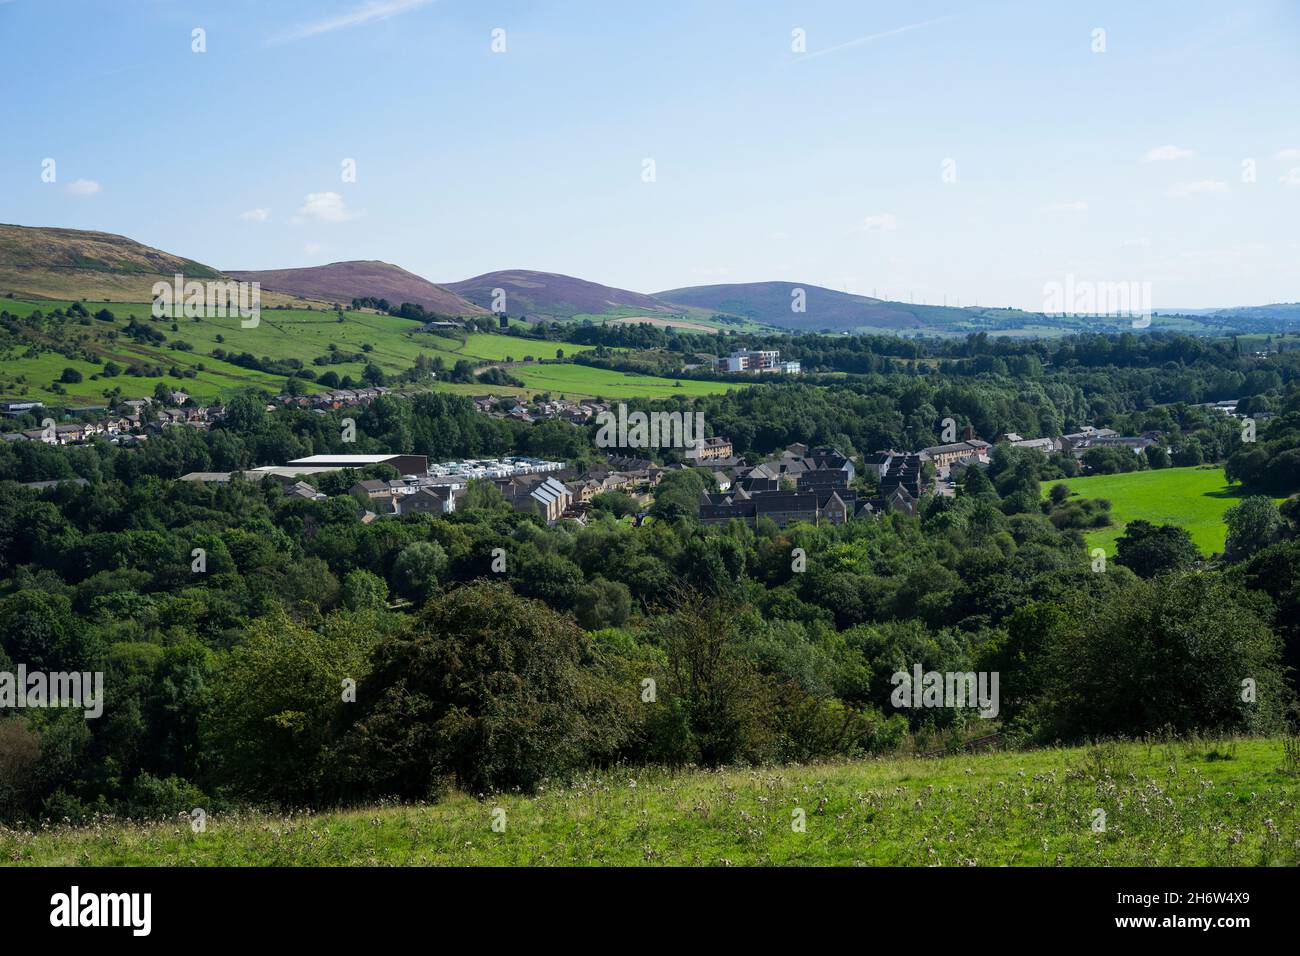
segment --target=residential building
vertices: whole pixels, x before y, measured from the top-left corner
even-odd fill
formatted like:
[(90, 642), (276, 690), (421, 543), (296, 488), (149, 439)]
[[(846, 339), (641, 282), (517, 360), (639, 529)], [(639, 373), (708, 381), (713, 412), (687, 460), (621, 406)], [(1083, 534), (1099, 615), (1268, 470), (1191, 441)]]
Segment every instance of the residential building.
[(991, 446), (988, 442), (975, 438), (971, 438), (961, 441), (922, 449), (919, 454), (922, 460), (928, 460), (934, 462), (937, 471), (946, 471), (948, 465), (957, 460), (974, 455), (986, 455)]
[(800, 370), (800, 363), (796, 361), (781, 362), (779, 350), (766, 350), (760, 351), (738, 350), (727, 356), (716, 360), (714, 367), (716, 371), (730, 373), (774, 373), (797, 374)]
[(397, 515), (418, 514), (447, 514), (455, 511), (455, 490), (452, 486), (444, 485), (442, 486), (428, 486), (410, 494), (399, 495), (391, 499)]
[(800, 521), (816, 524), (839, 524), (854, 516), (857, 508), (856, 493), (834, 490), (799, 490), (793, 491), (774, 489), (751, 491), (733, 488), (729, 493), (701, 493), (699, 518), (701, 522), (707, 524), (722, 524), (736, 519), (752, 525), (760, 518), (766, 518), (781, 526)]
[(573, 500), (572, 492), (562, 482), (551, 476), (517, 476), (509, 479), (498, 480), (496, 484), (514, 510), (539, 515), (549, 524), (560, 519)]
[(703, 439), (694, 447), (687, 449), (684, 456), (687, 460), (706, 462), (711, 462), (721, 459), (730, 459), (733, 455), (733, 446), (731, 440), (718, 436)]

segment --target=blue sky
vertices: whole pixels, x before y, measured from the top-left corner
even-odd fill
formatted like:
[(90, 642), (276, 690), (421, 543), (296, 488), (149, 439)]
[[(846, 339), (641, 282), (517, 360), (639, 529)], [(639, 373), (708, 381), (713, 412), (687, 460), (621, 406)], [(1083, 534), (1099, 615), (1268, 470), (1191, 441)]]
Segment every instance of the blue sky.
[[(1155, 309), (1300, 300), (1300, 5), (1293, 2), (851, 2), (495, 0), (0, 0), (6, 83), (0, 91), (0, 222), (109, 230), (224, 269), (269, 268), (380, 258), (441, 282), (508, 267), (558, 271), (648, 293), (684, 285), (781, 279), (918, 302), (1042, 307), (1044, 283), (1063, 280), (1150, 281)], [(205, 30), (206, 53), (192, 52), (194, 28)], [(44, 159), (55, 159), (56, 182), (41, 181)], [(505, 53), (491, 51), (495, 28), (505, 30)], [(806, 53), (792, 52), (794, 30), (804, 30)], [(346, 159), (355, 160), (355, 183), (342, 180)], [(644, 182), (644, 160), (654, 160), (654, 182)]]

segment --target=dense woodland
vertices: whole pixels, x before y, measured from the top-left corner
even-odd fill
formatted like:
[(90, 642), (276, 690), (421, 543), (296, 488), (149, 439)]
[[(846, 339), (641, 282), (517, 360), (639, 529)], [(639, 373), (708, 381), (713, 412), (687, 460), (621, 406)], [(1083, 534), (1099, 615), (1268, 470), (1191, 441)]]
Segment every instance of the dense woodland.
[[(587, 527), (512, 513), (492, 487), (476, 486), (457, 514), (362, 522), (350, 472), (320, 478), (325, 502), (285, 496), (278, 484), (177, 482), (186, 471), (239, 469), (326, 451), (406, 451), (441, 458), (523, 452), (582, 464), (598, 460), (590, 429), (555, 421), (527, 425), (476, 414), (468, 399), (436, 394), (378, 399), (356, 416), (358, 442), (341, 445), (338, 416), (265, 408), (264, 395), (232, 398), (224, 422), (207, 432), (172, 427), (136, 448), (0, 444), (0, 670), (104, 671), (107, 705), (95, 721), (70, 708), (15, 710), (0, 719), (0, 820), (85, 819), (96, 812), (148, 816), (244, 804), (306, 806), (525, 787), (596, 765), (765, 763), (926, 747), (994, 730), (1021, 744), (1175, 732), (1277, 733), (1293, 716), (1300, 651), (1300, 550), (1294, 507), (1251, 496), (1229, 514), (1229, 552), (1206, 560), (1177, 527), (1130, 526), (1114, 560), (1099, 569), (1081, 539), (1105, 507), (1063, 494), (1041, 499), (1040, 481), (1078, 473), (1073, 459), (999, 447), (987, 472), (968, 469), (955, 499), (927, 499), (916, 519), (896, 514), (834, 526), (700, 526), (697, 495), (712, 479), (697, 470), (670, 473), (658, 487), (650, 521), (633, 527), (627, 496), (603, 494)], [(1129, 434), (1161, 430), (1174, 453), (1085, 460), (1094, 471), (1219, 460), (1252, 491), (1283, 496), (1300, 488), (1300, 390), (1288, 355), (1261, 364), (1224, 343), (1129, 336), (1034, 345), (973, 341), (923, 345), (895, 340), (888, 348), (930, 350), (924, 355), (891, 355), (843, 338), (807, 342), (808, 354), (857, 351), (884, 364), (824, 381), (767, 383), (698, 401), (710, 433), (727, 435), (751, 461), (796, 442), (836, 445), (849, 454), (935, 445), (946, 416), (986, 437), (1054, 435), (1091, 422)], [(926, 670), (999, 672), (1002, 708), (995, 722), (952, 708), (900, 710), (891, 705), (890, 675), (919, 663)], [(1242, 443), (1239, 422), (1191, 403), (1239, 397), (1246, 412), (1265, 413), (1255, 444)], [(575, 335), (665, 335), (664, 330), (585, 330)], [(16, 482), (84, 477), (40, 491)]]

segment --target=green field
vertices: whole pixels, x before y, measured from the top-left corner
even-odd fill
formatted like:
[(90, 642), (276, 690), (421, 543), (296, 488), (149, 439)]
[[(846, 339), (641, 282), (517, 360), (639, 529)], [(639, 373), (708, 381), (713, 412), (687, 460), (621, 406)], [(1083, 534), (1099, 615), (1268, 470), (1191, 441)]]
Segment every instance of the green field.
[[(104, 823), (82, 830), (59, 825), (32, 833), (0, 829), (0, 860), (12, 865), (313, 866), (356, 865), (936, 865), (1295, 866), (1300, 860), (1295, 776), (1285, 773), (1281, 741), (1240, 741), (1113, 745), (921, 759), (908, 758), (709, 772), (624, 769), (545, 788), (536, 796), (506, 795), (484, 801), (458, 794), (432, 805), (378, 807), (325, 814), (208, 814), (206, 833), (194, 834), (185, 819), (154, 824)], [(493, 832), (493, 812), (504, 811), (504, 831)], [(1096, 809), (1105, 811), (1104, 833), (1093, 830)], [(796, 810), (804, 811), (804, 832), (795, 830)]]
[[(49, 352), (27, 357), (21, 345), (0, 356), (0, 397), (86, 404), (101, 403), (104, 389), (119, 386), (126, 397), (151, 395), (156, 383), (163, 380), (201, 400), (214, 400), (241, 387), (258, 386), (279, 392), (285, 379), (211, 358), (213, 348), (275, 359), (296, 358), (318, 373), (331, 370), (359, 381), (366, 362), (358, 361), (319, 367), (312, 365), (313, 358), (327, 355), (331, 342), (344, 352), (363, 354), (387, 373), (396, 374), (410, 368), (419, 354), (440, 355), (449, 367), (459, 359), (496, 362), (529, 357), (554, 360), (558, 348), (568, 357), (593, 347), (480, 333), (456, 337), (414, 331), (417, 323), (397, 317), (361, 311), (344, 311), (342, 323), (332, 311), (262, 309), (259, 326), (243, 329), (239, 319), (175, 319), (151, 324), (169, 340), (161, 346), (141, 345), (121, 334), (131, 314), (144, 321), (151, 310), (147, 303), (86, 302), (87, 309), (93, 313), (106, 306), (118, 320), (70, 326), (72, 338), (97, 355), (125, 367), (134, 361), (186, 368), (205, 366), (195, 378), (117, 376), (109, 379), (90, 380), (103, 366)], [(35, 308), (47, 312), (71, 302), (0, 300), (0, 308), (25, 316)], [(65, 385), (67, 396), (58, 395), (48, 387), (69, 366), (83, 373), (82, 383)], [(194, 346), (191, 352), (170, 349), (168, 344), (180, 340)], [(482, 385), (448, 389), (476, 393), (486, 391)], [(113, 341), (108, 334), (115, 329), (119, 334)], [(651, 384), (644, 394), (654, 391), (656, 383)]]
[(533, 367), (509, 369), (510, 374), (524, 382), (531, 389), (573, 397), (599, 397), (613, 400), (642, 397), (647, 398), (665, 398), (678, 395), (693, 396), (720, 394), (737, 387), (731, 384), (705, 381), (677, 380), (654, 376), (633, 374), (574, 364), (548, 364)]
[(681, 313), (655, 313), (628, 307), (615, 308), (603, 313), (576, 313), (571, 318), (572, 322), (588, 321), (597, 324), (634, 322), (644, 320), (651, 324), (666, 327), (675, 324), (684, 331), (709, 334), (721, 331), (732, 331), (758, 333), (779, 330), (777, 326), (768, 325), (737, 316), (729, 317), (728, 322), (714, 318), (715, 313), (710, 310), (683, 306)]
[(1053, 485), (1064, 483), (1079, 496), (1111, 501), (1113, 522), (1111, 527), (1085, 533), (1088, 548), (1103, 547), (1108, 557), (1114, 557), (1116, 541), (1130, 521), (1145, 520), (1154, 524), (1172, 524), (1184, 527), (1204, 554), (1209, 555), (1222, 552), (1226, 541), (1226, 529), (1222, 515), (1242, 497), (1240, 486), (1228, 484), (1222, 466), (1198, 466), (1058, 480), (1042, 484), (1042, 493), (1045, 498)]

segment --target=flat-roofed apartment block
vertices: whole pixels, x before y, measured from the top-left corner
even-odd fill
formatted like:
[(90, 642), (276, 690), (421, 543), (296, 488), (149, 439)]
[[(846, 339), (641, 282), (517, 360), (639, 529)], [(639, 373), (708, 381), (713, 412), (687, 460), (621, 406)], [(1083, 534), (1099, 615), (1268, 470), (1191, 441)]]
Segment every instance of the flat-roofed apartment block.
[(800, 372), (800, 363), (796, 361), (781, 362), (779, 350), (737, 350), (730, 355), (716, 360), (714, 366), (717, 371), (734, 373), (747, 372), (773, 372), (795, 374)]
[(428, 471), (427, 457), (422, 455), (404, 454), (319, 454), (287, 462), (287, 467), (330, 468), (362, 468), (373, 465), (384, 464), (395, 468), (399, 474), (425, 475)]
[(780, 352), (776, 350), (764, 351), (737, 350), (730, 355), (719, 359), (717, 363), (719, 370), (729, 372), (739, 372), (773, 370), (780, 362)]

